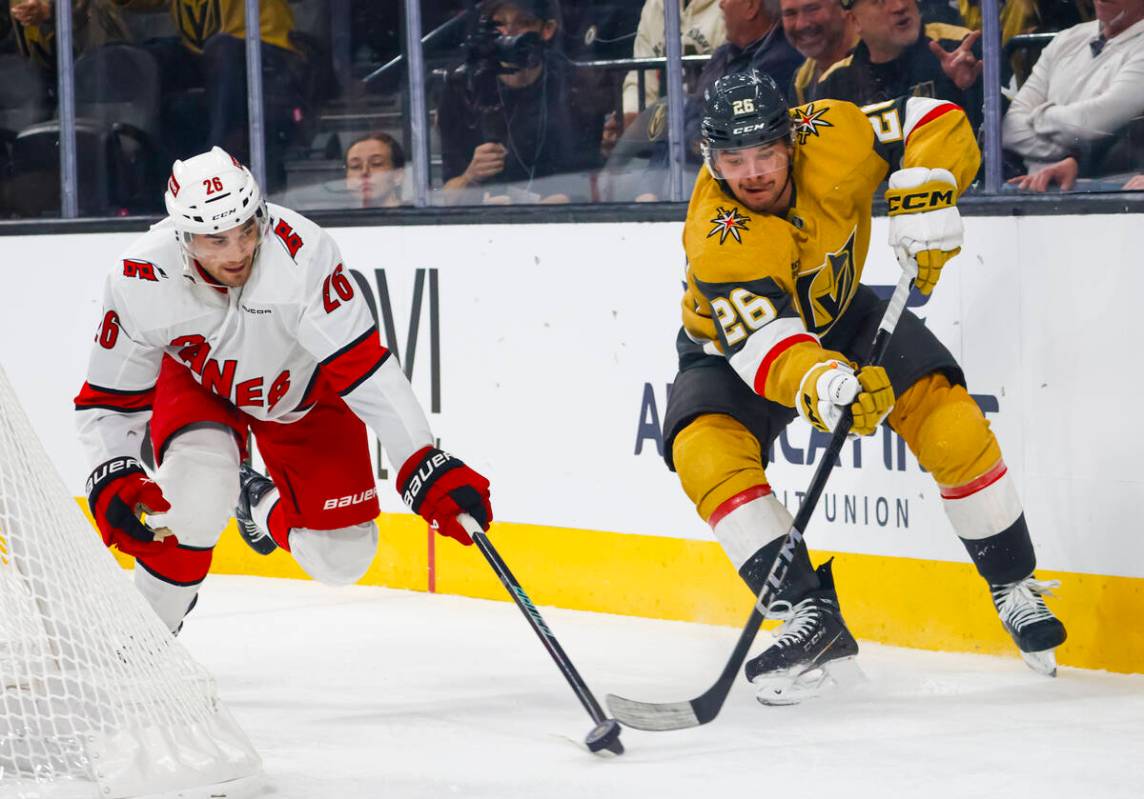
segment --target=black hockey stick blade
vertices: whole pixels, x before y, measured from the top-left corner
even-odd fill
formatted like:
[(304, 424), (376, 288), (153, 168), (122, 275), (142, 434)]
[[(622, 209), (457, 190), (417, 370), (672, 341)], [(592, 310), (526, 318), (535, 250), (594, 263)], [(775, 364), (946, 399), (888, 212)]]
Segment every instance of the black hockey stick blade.
[(600, 755), (605, 752), (617, 755), (623, 754), (624, 749), (619, 737), (622, 728), (616, 721), (605, 717), (602, 709), (592, 693), (531, 600), (474, 518), (465, 512), (456, 517), (494, 571), (529, 624), (596, 725), (585, 738), (584, 743), (590, 753)]
[(625, 726), (648, 731), (663, 731), (685, 729), (707, 724), (718, 715), (763, 621), (763, 615), (756, 606), (741, 633), (734, 650), (718, 680), (706, 692), (694, 699), (680, 702), (658, 703), (643, 702), (609, 694), (604, 699), (613, 716)]
[[(784, 544), (772, 566), (750, 616), (718, 680), (704, 694), (685, 702), (653, 703), (636, 701), (609, 694), (605, 702), (616, 719), (627, 726), (647, 731), (664, 731), (691, 728), (709, 723), (718, 715), (747, 656), (764, 618), (762, 608), (766, 609), (781, 586), (781, 578), (775, 583), (776, 572), (784, 552), (801, 538), (833, 468), (835, 458), (845, 442), (852, 422), (847, 410), (832, 436), (831, 441), (816, 470)], [(888, 303), (872, 345), (867, 363), (875, 365), (882, 361), (899, 318), (904, 309), (917, 272), (916, 264), (900, 258), (903, 274)]]

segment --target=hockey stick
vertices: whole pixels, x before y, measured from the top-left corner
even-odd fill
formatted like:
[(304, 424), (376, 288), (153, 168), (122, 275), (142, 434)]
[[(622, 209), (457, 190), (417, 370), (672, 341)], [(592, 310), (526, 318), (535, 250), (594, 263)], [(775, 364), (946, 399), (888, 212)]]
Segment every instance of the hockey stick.
[(457, 518), (484, 556), (553, 659), (565, 678), (596, 725), (585, 738), (585, 745), (593, 754), (606, 750), (616, 755), (622, 754), (624, 749), (619, 737), (621, 729), (616, 721), (606, 717), (600, 705), (568, 657), (536, 607), (509, 569), (477, 522), (470, 515), (462, 513)]
[[(758, 596), (755, 604), (730, 657), (718, 679), (706, 692), (688, 702), (654, 703), (636, 701), (610, 694), (606, 696), (607, 705), (617, 720), (627, 726), (642, 730), (659, 731), (696, 727), (712, 721), (720, 711), (766, 615), (766, 611), (782, 586), (803, 535), (852, 425), (851, 413), (847, 407), (834, 431), (829, 445), (813, 476), (805, 497)], [(884, 356), (891, 337), (906, 303), (917, 271), (903, 263), (903, 274), (890, 299), (873, 342), (871, 355), (866, 365), (878, 365)]]

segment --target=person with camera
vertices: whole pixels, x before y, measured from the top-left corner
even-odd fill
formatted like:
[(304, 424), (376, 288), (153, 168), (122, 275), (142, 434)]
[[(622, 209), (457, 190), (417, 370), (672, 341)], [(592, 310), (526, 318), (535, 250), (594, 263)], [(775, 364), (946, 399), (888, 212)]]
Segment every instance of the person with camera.
[(599, 143), (603, 115), (578, 110), (569, 64), (553, 45), (560, 26), (559, 0), (484, 0), (479, 7), (481, 21), (466, 43), (467, 62), (449, 75), (437, 115), (441, 138), (444, 186), (447, 202), (456, 204), (588, 201), (589, 196), (588, 172), (599, 165)]

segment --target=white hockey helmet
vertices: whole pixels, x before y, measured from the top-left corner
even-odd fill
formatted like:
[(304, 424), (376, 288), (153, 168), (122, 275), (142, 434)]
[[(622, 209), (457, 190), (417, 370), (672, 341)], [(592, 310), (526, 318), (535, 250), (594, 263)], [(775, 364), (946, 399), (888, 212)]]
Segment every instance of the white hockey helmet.
[(189, 262), (194, 256), (189, 249), (194, 235), (218, 233), (243, 225), (251, 218), (257, 218), (260, 241), (269, 222), (266, 205), (260, 188), (251, 172), (236, 159), (217, 145), (209, 151), (185, 160), (175, 160), (164, 197), (167, 211), (175, 227), (180, 245)]

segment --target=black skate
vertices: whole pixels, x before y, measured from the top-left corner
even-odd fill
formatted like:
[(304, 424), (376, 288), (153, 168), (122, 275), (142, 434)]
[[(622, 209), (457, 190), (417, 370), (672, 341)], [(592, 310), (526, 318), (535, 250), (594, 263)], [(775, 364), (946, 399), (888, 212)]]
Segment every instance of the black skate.
[(240, 465), (239, 475), (240, 479), (240, 492), (235, 512), (238, 529), (244, 541), (255, 551), (261, 555), (267, 555), (278, 548), (272, 537), (255, 523), (252, 516), (252, 508), (275, 486), (270, 479), (255, 471), (245, 462)]
[(1066, 631), (1063, 625), (1046, 606), (1043, 595), (1052, 595), (1051, 591), (1060, 585), (1059, 581), (1038, 581), (1031, 576), (1012, 583), (990, 586), (993, 601), (1004, 627), (1017, 645), (1026, 664), (1036, 672), (1049, 676), (1056, 676), (1055, 648), (1066, 640)]
[(858, 644), (846, 626), (841, 614), (832, 575), (831, 562), (827, 562), (817, 569), (821, 587), (795, 604), (780, 600), (773, 602), (768, 618), (784, 619), (784, 624), (775, 631), (776, 641), (757, 657), (747, 662), (745, 669), (746, 676), (756, 687), (756, 698), (764, 705), (789, 705), (813, 697), (833, 687), (851, 684), (862, 679), (862, 674), (853, 660), (858, 651)]

